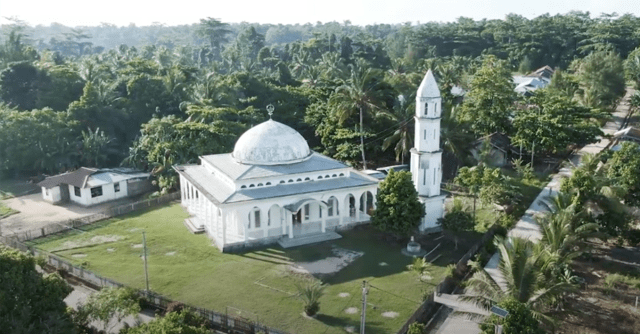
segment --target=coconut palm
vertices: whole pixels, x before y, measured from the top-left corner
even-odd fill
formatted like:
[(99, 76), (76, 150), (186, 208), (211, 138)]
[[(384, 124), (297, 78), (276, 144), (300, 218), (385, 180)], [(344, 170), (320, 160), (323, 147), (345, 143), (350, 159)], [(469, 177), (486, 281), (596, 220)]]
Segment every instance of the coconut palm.
[(321, 282), (314, 282), (304, 285), (296, 284), (297, 289), (299, 298), (304, 302), (304, 311), (307, 316), (314, 316), (319, 310), (319, 298), (323, 295), (325, 287)]
[[(567, 282), (554, 283), (546, 280), (542, 269), (545, 265), (546, 257), (540, 252), (535, 252), (535, 246), (531, 241), (519, 238), (510, 238), (505, 240), (501, 238), (496, 238), (496, 243), (500, 256), (498, 270), (503, 279), (499, 283), (478, 263), (472, 261), (471, 265), (475, 272), (467, 284), (467, 294), (459, 298), (465, 302), (470, 303), (484, 310), (488, 310), (494, 305), (499, 303), (507, 298), (512, 298), (527, 305), (531, 310), (535, 318), (544, 322), (551, 322), (551, 318), (543, 314), (551, 301), (573, 289), (573, 285)], [(468, 315), (479, 317), (475, 314)]]
[(413, 146), (414, 128), (414, 122), (413, 117), (415, 108), (413, 103), (408, 103), (403, 97), (398, 99), (391, 112), (387, 114), (389, 118), (395, 122), (395, 131), (388, 137), (384, 139), (382, 149), (387, 150), (391, 145), (395, 143), (396, 160), (404, 164), (404, 158), (409, 155), (410, 151)]
[(376, 80), (380, 75), (379, 70), (369, 67), (364, 60), (359, 60), (354, 64), (349, 64), (350, 76), (341, 86), (337, 87), (330, 99), (330, 104), (334, 106), (337, 112), (339, 122), (343, 123), (357, 111), (359, 114), (359, 127), (363, 169), (367, 169), (364, 145), (364, 124), (363, 120), (366, 112), (370, 112), (375, 113), (381, 110), (378, 99), (378, 93), (376, 89), (378, 85), (378, 80)]
[(455, 157), (455, 176), (457, 173), (457, 168), (467, 160), (471, 155), (471, 150), (474, 139), (474, 137), (469, 130), (467, 124), (458, 121), (456, 115), (456, 108), (452, 107), (451, 109), (442, 111), (440, 139), (445, 154)]

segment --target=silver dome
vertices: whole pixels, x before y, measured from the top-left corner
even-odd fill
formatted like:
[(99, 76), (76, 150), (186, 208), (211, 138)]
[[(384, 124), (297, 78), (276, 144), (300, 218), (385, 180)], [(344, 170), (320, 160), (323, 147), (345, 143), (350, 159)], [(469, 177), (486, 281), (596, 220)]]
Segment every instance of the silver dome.
[(272, 165), (289, 164), (303, 161), (311, 156), (311, 152), (306, 141), (297, 131), (290, 127), (281, 123), (272, 120), (268, 120), (250, 129), (240, 136), (235, 145), (232, 155), (237, 162), (245, 164), (260, 165)]

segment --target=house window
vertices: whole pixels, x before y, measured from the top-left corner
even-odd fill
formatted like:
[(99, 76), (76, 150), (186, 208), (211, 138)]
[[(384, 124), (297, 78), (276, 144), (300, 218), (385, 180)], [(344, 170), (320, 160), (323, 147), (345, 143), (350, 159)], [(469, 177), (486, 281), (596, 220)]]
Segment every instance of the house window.
[(97, 186), (99, 187), (95, 187), (91, 188), (91, 197), (93, 198), (98, 197), (103, 195), (103, 191), (102, 186)]
[(74, 195), (77, 197), (81, 197), (81, 191), (79, 187), (75, 186), (74, 187)]
[(120, 192), (120, 183), (118, 182), (116, 183), (114, 183), (114, 192)]
[(49, 189), (45, 188), (45, 195), (48, 196), (49, 196)]

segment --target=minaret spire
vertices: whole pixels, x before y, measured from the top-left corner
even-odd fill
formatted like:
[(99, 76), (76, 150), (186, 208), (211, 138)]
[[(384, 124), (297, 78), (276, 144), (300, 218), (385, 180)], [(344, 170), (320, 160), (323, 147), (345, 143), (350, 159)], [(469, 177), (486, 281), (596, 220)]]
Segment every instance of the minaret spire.
[(442, 177), (440, 139), (440, 126), (442, 102), (440, 91), (432, 71), (428, 70), (419, 87), (416, 94), (415, 135), (415, 146), (411, 151), (411, 168), (412, 178), (421, 202), (425, 205), (426, 215), (420, 225), (421, 231), (437, 228), (437, 220), (444, 216), (444, 196), (440, 194), (440, 188)]

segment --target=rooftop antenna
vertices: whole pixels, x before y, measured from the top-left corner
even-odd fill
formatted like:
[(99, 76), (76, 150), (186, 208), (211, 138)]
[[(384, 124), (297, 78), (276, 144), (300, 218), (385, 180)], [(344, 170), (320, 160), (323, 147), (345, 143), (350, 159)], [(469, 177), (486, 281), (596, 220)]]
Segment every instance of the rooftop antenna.
[(275, 108), (272, 104), (270, 104), (266, 106), (267, 111), (270, 118), (271, 119), (272, 119), (272, 115)]

